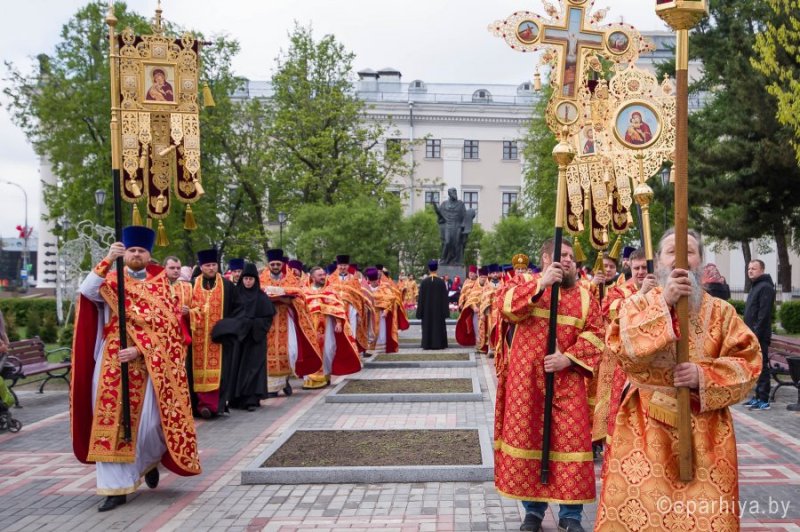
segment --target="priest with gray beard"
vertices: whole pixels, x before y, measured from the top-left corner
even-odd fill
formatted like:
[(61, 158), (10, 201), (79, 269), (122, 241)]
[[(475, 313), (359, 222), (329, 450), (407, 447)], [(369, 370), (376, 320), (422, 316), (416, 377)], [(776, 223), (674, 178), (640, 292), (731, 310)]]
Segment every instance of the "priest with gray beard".
[[(729, 408), (746, 397), (761, 371), (761, 356), (758, 341), (730, 304), (706, 294), (700, 283), (704, 249), (699, 234), (691, 231), (688, 240), (688, 270), (675, 268), (675, 234), (670, 229), (660, 240), (656, 262), (659, 286), (646, 293), (640, 292), (624, 300), (619, 307), (618, 319), (612, 322), (606, 337), (608, 348), (628, 377), (630, 386), (616, 416), (613, 435), (604, 466), (603, 490), (598, 506), (595, 531), (637, 530), (739, 530), (737, 453), (733, 422)], [(694, 475), (688, 483), (681, 481), (678, 469), (677, 394), (678, 387), (688, 387), (691, 393), (691, 448), (693, 453)], [(689, 298), (689, 330), (680, 330), (674, 306), (683, 295)], [(677, 364), (676, 346), (680, 334), (688, 335), (689, 362)], [(695, 504), (712, 500), (715, 504)]]

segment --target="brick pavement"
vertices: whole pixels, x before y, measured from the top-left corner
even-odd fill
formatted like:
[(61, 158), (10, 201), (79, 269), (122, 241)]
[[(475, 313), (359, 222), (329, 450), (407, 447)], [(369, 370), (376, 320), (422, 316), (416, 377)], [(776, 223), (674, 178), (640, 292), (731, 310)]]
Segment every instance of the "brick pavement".
[[(497, 495), (491, 483), (441, 483), (294, 485), (242, 486), (239, 481), (240, 471), (287, 429), (292, 427), (317, 428), (454, 428), (468, 426), (491, 426), (495, 391), (492, 361), (482, 360), (477, 368), (365, 369), (357, 378), (451, 378), (478, 375), (485, 396), (483, 402), (461, 403), (324, 404), (325, 391), (307, 392), (296, 387), (296, 395), (267, 400), (264, 407), (253, 413), (235, 411), (229, 418), (197, 422), (204, 474), (188, 479), (163, 472), (159, 490), (140, 489), (125, 506), (104, 515), (96, 511), (100, 498), (94, 494), (94, 467), (81, 465), (71, 455), (66, 391), (54, 388), (41, 395), (23, 389), (21, 398), (25, 407), (13, 413), (26, 424), (21, 433), (0, 435), (0, 530), (97, 530), (120, 529), (143, 530), (394, 530), (402, 531), (495, 530), (517, 530), (520, 522), (520, 505)], [(733, 408), (737, 431), (744, 530), (800, 530), (800, 414), (785, 411), (786, 401), (794, 400), (794, 394), (782, 391), (772, 411), (751, 413), (740, 407)], [(595, 505), (586, 505), (585, 526), (593, 523)], [(555, 519), (550, 511), (545, 522), (545, 530), (555, 530)]]

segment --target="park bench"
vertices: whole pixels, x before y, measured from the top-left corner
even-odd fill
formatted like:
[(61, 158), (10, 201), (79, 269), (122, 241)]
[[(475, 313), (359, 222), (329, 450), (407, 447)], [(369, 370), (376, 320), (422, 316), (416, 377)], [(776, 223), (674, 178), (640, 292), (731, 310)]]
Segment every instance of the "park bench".
[[(71, 366), (71, 348), (63, 347), (45, 351), (45, 345), (37, 336), (31, 339), (16, 341), (9, 344), (8, 356), (6, 361), (6, 365), (2, 370), (2, 377), (11, 382), (9, 389), (14, 397), (16, 406), (20, 407), (18, 398), (13, 388), (20, 379), (38, 375), (46, 375), (39, 388), (39, 393), (43, 393), (45, 385), (52, 379), (62, 379), (69, 385), (69, 374)], [(61, 360), (57, 362), (49, 362), (49, 356), (63, 352)]]
[(790, 386), (798, 388), (798, 384), (794, 382), (790, 377), (790, 373), (788, 357), (800, 357), (800, 339), (783, 336), (773, 335), (769, 347), (769, 365), (771, 377), (778, 384), (772, 389), (770, 401), (774, 402), (776, 392), (783, 386)]

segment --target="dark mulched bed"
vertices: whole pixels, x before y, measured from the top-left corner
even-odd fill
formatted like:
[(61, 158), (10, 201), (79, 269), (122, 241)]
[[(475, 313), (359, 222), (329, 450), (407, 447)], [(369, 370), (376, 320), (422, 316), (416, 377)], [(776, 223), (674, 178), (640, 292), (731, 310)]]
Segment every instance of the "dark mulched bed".
[(376, 356), (373, 360), (380, 362), (425, 361), (469, 361), (469, 353), (418, 353), (416, 354), (383, 354)]
[(345, 385), (336, 392), (339, 394), (397, 394), (420, 393), (473, 393), (471, 379), (463, 379), (381, 379), (369, 380), (363, 379), (347, 380)]
[(480, 465), (482, 461), (478, 432), (474, 430), (433, 430), (307, 431), (296, 431), (261, 467), (336, 467), (359, 466), (412, 466), (435, 465)]

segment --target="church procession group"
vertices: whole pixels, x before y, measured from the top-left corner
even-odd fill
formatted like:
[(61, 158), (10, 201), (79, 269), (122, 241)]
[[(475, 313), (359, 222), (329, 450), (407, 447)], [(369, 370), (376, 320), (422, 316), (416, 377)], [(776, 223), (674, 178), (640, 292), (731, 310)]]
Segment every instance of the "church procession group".
[[(616, 259), (605, 256), (606, 269), (589, 279), (575, 262), (571, 245), (564, 241), (561, 257), (554, 260), (552, 239), (540, 249), (541, 271), (523, 254), (514, 255), (510, 269), (494, 264), (470, 268), (459, 298), (458, 342), (494, 359), (497, 381), (494, 435), (495, 486), (502, 495), (522, 501), (527, 514), (520, 530), (540, 530), (548, 503), (559, 503), (559, 530), (580, 531), (583, 505), (596, 499), (595, 461), (602, 447), (601, 489), (596, 520), (596, 530), (737, 530), (739, 525), (737, 460), (732, 419), (727, 407), (745, 399), (762, 371), (760, 343), (728, 303), (705, 293), (698, 282), (704, 253), (699, 235), (689, 237), (689, 271), (675, 268), (674, 234), (668, 232), (659, 243), (655, 274), (648, 274), (643, 250), (626, 249), (622, 273), (616, 274)], [(74, 453), (81, 461), (97, 464), (97, 492), (105, 496), (100, 511), (115, 509), (144, 481), (151, 488), (158, 486), (158, 463), (181, 476), (201, 473), (194, 419), (227, 416), (230, 407), (253, 411), (270, 395), (291, 394), (290, 376), (304, 378), (304, 389), (327, 387), (331, 376), (358, 373), (365, 355), (399, 350), (398, 331), (407, 328), (406, 309), (417, 303), (424, 349), (446, 348), (447, 290), (432, 259), (416, 296), (414, 279), (393, 280), (380, 265), (360, 270), (347, 255), (337, 256), (335, 265), (307, 267), (275, 248), (267, 252), (267, 265), (260, 273), (255, 264), (234, 259), (223, 276), (216, 249), (200, 251), (194, 273), (169, 256), (161, 267), (150, 255), (156, 234), (145, 227), (131, 226), (83, 282), (76, 325), (71, 406)], [(677, 461), (676, 392), (678, 386), (690, 387), (692, 400), (692, 442), (695, 476), (689, 483), (680, 480)], [(545, 374), (554, 373), (549, 483), (541, 482)], [(128, 347), (120, 349), (115, 260), (124, 259)], [(129, 364), (131, 440), (122, 438), (120, 389), (121, 363)], [(560, 285), (555, 354), (546, 354), (551, 293), (555, 283)], [(681, 296), (689, 296), (691, 331), (680, 331), (673, 307)], [(691, 362), (676, 365), (676, 341), (681, 334), (689, 335)], [(686, 512), (687, 503), (702, 503), (696, 511)]]

